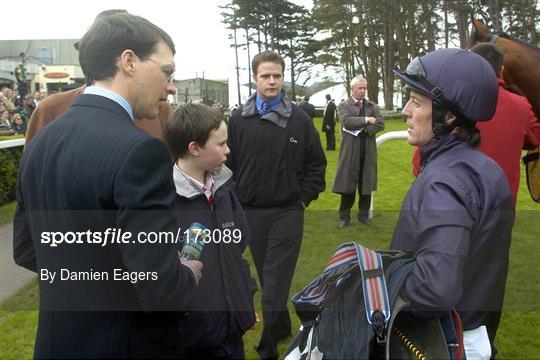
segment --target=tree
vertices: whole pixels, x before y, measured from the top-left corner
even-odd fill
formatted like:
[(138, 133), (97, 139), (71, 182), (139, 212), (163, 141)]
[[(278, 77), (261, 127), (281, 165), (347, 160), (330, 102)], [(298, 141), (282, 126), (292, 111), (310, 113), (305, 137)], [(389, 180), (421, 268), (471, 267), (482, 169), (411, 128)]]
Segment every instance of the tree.
[(312, 65), (316, 60), (312, 47), (315, 30), (310, 14), (305, 8), (291, 3), (282, 14), (280, 21), (281, 23), (280, 29), (276, 34), (276, 38), (279, 42), (278, 50), (289, 59), (289, 65), (291, 81), (291, 96), (294, 100), (296, 96), (296, 84), (299, 80), (301, 76), (305, 77), (303, 85), (310, 79), (309, 73)]
[(223, 13), (224, 21), (231, 31), (240, 28), (244, 30), (246, 42), (241, 44), (236, 43), (235, 48), (244, 47), (248, 53), (248, 69), (250, 58), (249, 50), (251, 42), (255, 39), (259, 52), (266, 50), (272, 50), (278, 52), (288, 61), (292, 84), (291, 89), (293, 99), (296, 91), (295, 85), (301, 76), (309, 77), (310, 65), (314, 60), (314, 54), (310, 48), (312, 39), (315, 33), (310, 14), (306, 9), (287, 0), (270, 0), (266, 1), (256, 0), (232, 0), (231, 3), (221, 8), (230, 10)]
[(318, 62), (324, 66), (329, 67), (337, 67), (342, 69), (346, 86), (349, 93), (350, 91), (349, 84), (353, 77), (357, 74), (357, 70), (355, 58), (357, 58), (356, 51), (354, 44), (355, 29), (353, 27), (354, 15), (352, 11), (354, 1), (330, 0), (318, 0), (314, 2), (314, 6), (312, 13), (317, 30), (325, 37), (319, 40), (317, 46), (318, 50), (317, 54)]
[(291, 79), (291, 95), (296, 95), (296, 86), (300, 79), (309, 80), (313, 65), (320, 64), (327, 68), (335, 68), (350, 93), (349, 84), (354, 75), (362, 75), (368, 82), (368, 96), (376, 101), (382, 85), (386, 109), (393, 108), (393, 96), (396, 81), (392, 69), (397, 64), (404, 69), (413, 58), (442, 47), (451, 47), (458, 43), (461, 48), (468, 47), (470, 19), (480, 16), (493, 31), (506, 31), (510, 34), (537, 44), (540, 39), (540, 30), (538, 26), (540, 18), (539, 0), (368, 0), (313, 0), (314, 6), (311, 12), (286, 0), (231, 0), (230, 6), (234, 8), (238, 28), (243, 30), (246, 44), (236, 44), (249, 50), (249, 46), (256, 43), (259, 51), (273, 49), (284, 56)]
[(395, 26), (398, 14), (396, 10), (398, 7), (396, 3), (390, 0), (386, 2), (388, 7), (385, 17), (384, 26), (384, 40), (383, 69), (382, 73), (383, 75), (383, 88), (385, 108), (389, 110), (393, 109), (394, 105), (393, 101), (394, 81), (393, 68), (396, 62), (396, 52), (397, 54), (395, 34), (396, 32)]
[(241, 105), (240, 79), (239, 69), (240, 70), (239, 64), (238, 49), (239, 46), (237, 40), (237, 31), (239, 27), (238, 23), (237, 14), (238, 7), (233, 4), (229, 4), (221, 8), (225, 10), (222, 14), (225, 23), (229, 28), (233, 30), (233, 36), (231, 37), (234, 41), (232, 47), (234, 47), (235, 52), (236, 74), (238, 104)]

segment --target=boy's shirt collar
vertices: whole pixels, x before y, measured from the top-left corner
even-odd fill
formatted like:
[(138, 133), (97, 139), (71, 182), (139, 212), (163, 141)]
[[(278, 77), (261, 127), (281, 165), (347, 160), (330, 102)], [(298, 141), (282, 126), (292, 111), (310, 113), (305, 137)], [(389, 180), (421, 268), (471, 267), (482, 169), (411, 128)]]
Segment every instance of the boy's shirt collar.
[(174, 166), (175, 172), (177, 172), (183, 176), (194, 190), (199, 194), (204, 194), (209, 201), (212, 197), (215, 183), (213, 176), (209, 171), (205, 172), (204, 184), (192, 177), (181, 169), (176, 163)]
[[(201, 195), (201, 193), (189, 183), (188, 178), (182, 174), (176, 163), (172, 167), (173, 177), (176, 191), (177, 195), (190, 199), (194, 198)], [(232, 171), (224, 165), (221, 168), (211, 173), (214, 183), (212, 190), (213, 195), (225, 184), (232, 178)]]

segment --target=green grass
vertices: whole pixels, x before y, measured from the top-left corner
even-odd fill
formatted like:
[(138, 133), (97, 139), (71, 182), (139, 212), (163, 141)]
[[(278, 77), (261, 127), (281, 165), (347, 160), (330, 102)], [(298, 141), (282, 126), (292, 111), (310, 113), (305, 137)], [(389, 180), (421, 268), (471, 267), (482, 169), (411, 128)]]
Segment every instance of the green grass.
[(15, 210), (16, 206), (16, 202), (11, 202), (0, 207), (0, 226), (1, 226), (8, 223), (13, 221), (13, 217)]
[[(374, 194), (374, 211), (373, 224), (370, 228), (353, 221), (349, 227), (342, 229), (337, 229), (338, 219), (339, 195), (331, 193), (339, 151), (326, 152), (328, 163), (326, 175), (327, 187), (317, 201), (313, 202), (306, 213), (303, 242), (300, 255), (291, 288), (291, 296), (300, 290), (323, 271), (327, 261), (338, 245), (345, 242), (354, 241), (375, 249), (388, 247), (393, 233), (401, 203), (413, 179), (411, 159), (414, 150), (404, 139), (387, 141), (378, 151), (378, 190)], [(510, 268), (503, 315), (496, 342), (499, 352), (498, 358), (515, 359), (533, 359), (540, 358), (540, 332), (537, 324), (540, 324), (540, 265), (534, 256), (538, 250), (537, 239), (540, 226), (540, 205), (531, 201), (523, 175), (518, 198), (518, 213), (514, 227), (510, 258)], [(245, 336), (246, 354), (248, 358), (258, 358), (254, 348), (260, 336), (261, 324)], [(403, 130), (407, 127), (402, 120), (386, 121), (385, 132)], [(293, 328), (298, 328), (300, 324), (290, 303), (289, 305), (293, 321)], [(288, 344), (282, 343), (279, 348), (281, 355), (286, 351)], [(339, 131), (336, 135), (337, 149), (339, 149), (340, 137)], [(320, 119), (316, 119), (316, 127), (320, 129)], [(260, 313), (260, 298), (256, 304)], [(326, 141), (323, 134), (320, 141)]]
[(0, 141), (9, 140), (11, 140), (23, 138), (26, 136), (22, 134), (16, 134), (14, 135), (4, 135), (0, 136)]
[[(387, 248), (392, 235), (400, 206), (404, 196), (413, 179), (411, 171), (411, 159), (413, 148), (403, 140), (391, 140), (379, 149), (379, 177), (378, 190), (374, 195), (374, 217), (372, 227), (361, 226), (356, 222), (344, 229), (337, 229), (339, 196), (331, 191), (339, 151), (327, 152), (328, 167), (326, 176), (327, 187), (318, 200), (312, 203), (306, 212), (303, 243), (291, 289), (291, 296), (300, 290), (323, 270), (328, 259), (340, 243), (355, 241), (372, 248)], [(540, 262), (535, 258), (538, 254), (538, 230), (540, 226), (540, 205), (532, 202), (527, 192), (523, 177), (518, 199), (518, 212), (514, 227), (510, 258), (510, 267), (503, 315), (496, 342), (499, 352), (498, 359), (531, 359), (540, 358), (540, 297)], [(0, 359), (19, 359), (32, 357), (37, 316), (35, 311), (25, 311), (30, 308), (37, 308), (36, 284), (34, 283), (3, 304), (0, 314)], [(247, 359), (258, 358), (255, 349), (263, 326), (259, 324), (244, 336)], [(405, 126), (401, 120), (386, 121), (386, 131), (404, 130)], [(289, 304), (293, 321), (293, 328), (297, 329), (300, 325), (291, 304)], [(255, 300), (258, 313), (261, 314), (259, 291)], [(282, 355), (287, 348), (288, 343), (281, 343), (279, 349)], [(321, 128), (321, 119), (316, 119), (316, 127)], [(339, 149), (340, 137), (338, 132), (336, 141)], [(256, 274), (252, 264), (252, 275)], [(320, 140), (325, 141), (323, 134)], [(252, 261), (248, 253), (247, 258)]]
[(38, 291), (37, 280), (34, 280), (9, 299), (3, 302), (0, 307), (0, 359), (30, 359), (33, 355), (34, 341), (38, 317), (37, 311), (30, 309), (37, 309), (38, 305)]

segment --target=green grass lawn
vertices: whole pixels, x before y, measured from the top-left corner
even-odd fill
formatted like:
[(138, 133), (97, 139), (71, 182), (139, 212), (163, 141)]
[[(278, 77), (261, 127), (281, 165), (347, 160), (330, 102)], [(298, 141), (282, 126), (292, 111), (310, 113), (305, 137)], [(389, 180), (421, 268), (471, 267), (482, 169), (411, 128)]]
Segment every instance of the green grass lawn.
[(16, 206), (16, 202), (13, 202), (0, 206), (0, 226), (13, 221), (13, 215), (15, 211)]
[[(291, 289), (291, 296), (300, 290), (323, 270), (328, 259), (340, 243), (355, 241), (372, 248), (387, 248), (391, 239), (401, 202), (413, 179), (410, 162), (413, 149), (405, 140), (393, 140), (384, 144), (379, 151), (379, 189), (374, 195), (374, 214), (372, 227), (362, 226), (355, 222), (345, 229), (337, 229), (339, 196), (331, 192), (338, 151), (327, 152), (328, 165), (326, 177), (327, 187), (318, 200), (312, 203), (306, 212), (303, 243)], [(538, 255), (538, 230), (540, 226), (540, 205), (531, 202), (523, 177), (518, 199), (518, 211), (512, 240), (509, 275), (503, 315), (496, 342), (499, 350), (498, 358), (517, 359), (531, 359), (540, 358), (540, 262), (534, 257)], [(36, 284), (34, 283), (21, 291), (13, 298), (3, 303), (0, 312), (0, 359), (19, 359), (32, 357), (37, 314), (26, 309), (37, 309), (37, 297)], [(247, 359), (258, 358), (254, 349), (262, 328), (260, 324), (244, 336)], [(404, 130), (405, 126), (402, 121), (392, 120), (386, 123), (386, 131)], [(295, 330), (300, 326), (291, 304), (289, 304)], [(260, 315), (260, 291), (256, 296), (256, 306)], [(280, 347), (280, 354), (284, 353), (289, 344), (283, 343)], [(322, 119), (315, 119), (316, 127), (320, 129)], [(338, 132), (336, 141), (339, 149), (340, 137)], [(253, 276), (256, 271), (252, 265)], [(320, 136), (324, 144), (324, 135)]]
[(22, 134), (17, 134), (15, 135), (11, 135), (3, 136), (5, 135), (0, 136), (0, 141), (7, 140), (13, 140), (23, 138), (26, 136)]

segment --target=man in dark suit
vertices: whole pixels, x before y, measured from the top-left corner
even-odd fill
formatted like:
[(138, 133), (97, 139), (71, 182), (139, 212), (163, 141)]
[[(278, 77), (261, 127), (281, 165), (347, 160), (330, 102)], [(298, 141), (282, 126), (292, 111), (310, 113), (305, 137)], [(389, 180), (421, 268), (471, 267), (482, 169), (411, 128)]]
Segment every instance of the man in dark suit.
[(315, 107), (310, 103), (309, 102), (310, 97), (308, 96), (304, 96), (303, 100), (299, 105), (299, 106), (310, 118), (313, 122), (313, 119), (315, 115)]
[(177, 358), (183, 355), (178, 319), (192, 295), (201, 276), (202, 263), (180, 259), (174, 239), (155, 242), (158, 235), (181, 233), (171, 213), (175, 197), (170, 158), (165, 144), (134, 125), (134, 118), (155, 118), (160, 103), (167, 94), (174, 68), (174, 45), (169, 35), (145, 19), (128, 14), (116, 14), (95, 22), (79, 43), (79, 60), (88, 82), (92, 84), (74, 102), (68, 111), (40, 131), (26, 149), (21, 160), (17, 189), (17, 208), (14, 221), (14, 257), (17, 264), (38, 272), (40, 281), (40, 312), (35, 348), (35, 358)]
[(336, 106), (333, 99), (331, 99), (331, 95), (327, 94), (325, 97), (327, 102), (324, 110), (323, 119), (322, 130), (326, 136), (326, 149), (331, 151), (335, 150), (335, 116)]

